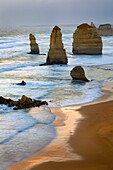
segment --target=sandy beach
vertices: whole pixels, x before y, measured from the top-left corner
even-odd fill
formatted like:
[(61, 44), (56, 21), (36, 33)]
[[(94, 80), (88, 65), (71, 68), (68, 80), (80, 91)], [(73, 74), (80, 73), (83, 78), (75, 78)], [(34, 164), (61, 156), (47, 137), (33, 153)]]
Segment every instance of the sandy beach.
[(95, 102), (78, 106), (72, 106), (60, 108), (51, 108), (52, 112), (57, 116), (54, 122), (54, 126), (56, 127), (57, 132), (57, 136), (51, 143), (38, 153), (37, 153), (30, 157), (26, 159), (11, 166), (8, 170), (55, 170), (59, 169), (70, 170), (113, 170), (113, 100), (113, 83), (103, 86), (105, 87), (101, 90), (105, 93), (104, 96), (99, 99)]

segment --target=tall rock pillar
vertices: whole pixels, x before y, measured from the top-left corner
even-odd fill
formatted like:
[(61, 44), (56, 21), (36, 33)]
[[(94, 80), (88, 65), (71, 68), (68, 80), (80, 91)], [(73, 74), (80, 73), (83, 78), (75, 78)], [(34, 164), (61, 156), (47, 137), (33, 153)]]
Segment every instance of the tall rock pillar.
[(31, 51), (30, 54), (39, 54), (39, 48), (37, 42), (36, 44), (36, 39), (34, 35), (32, 34), (30, 34), (29, 37), (30, 43), (30, 47)]
[(52, 31), (50, 39), (50, 47), (46, 61), (46, 64), (67, 64), (68, 62), (65, 49), (64, 48), (62, 41), (62, 36), (61, 29), (57, 26), (55, 26)]

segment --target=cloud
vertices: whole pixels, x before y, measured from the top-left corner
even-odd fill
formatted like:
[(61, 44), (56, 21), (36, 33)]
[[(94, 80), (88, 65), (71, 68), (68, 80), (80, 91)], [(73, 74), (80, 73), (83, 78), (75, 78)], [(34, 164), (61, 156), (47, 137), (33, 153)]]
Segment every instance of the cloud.
[(12, 24), (10, 23), (17, 24), (37, 24), (35, 25), (44, 24), (58, 24), (56, 23), (63, 24), (72, 24), (84, 22), (89, 22), (93, 21), (97, 23), (108, 22), (112, 22), (113, 14), (113, 0), (55, 0), (27, 0), (5, 0), (1, 2), (0, 3), (0, 23), (5, 24)]

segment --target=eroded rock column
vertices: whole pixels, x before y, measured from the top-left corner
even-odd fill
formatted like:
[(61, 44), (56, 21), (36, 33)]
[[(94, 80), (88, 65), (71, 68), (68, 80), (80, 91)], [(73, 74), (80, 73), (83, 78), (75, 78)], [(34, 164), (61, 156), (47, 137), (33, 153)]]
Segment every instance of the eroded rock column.
[(34, 35), (32, 34), (30, 34), (29, 37), (30, 43), (30, 47), (31, 51), (30, 54), (39, 54), (39, 48), (37, 42), (36, 44), (36, 39)]
[(65, 49), (64, 48), (62, 41), (62, 36), (61, 29), (57, 26), (55, 26), (52, 31), (50, 38), (50, 47), (46, 61), (46, 64), (67, 64), (68, 62)]

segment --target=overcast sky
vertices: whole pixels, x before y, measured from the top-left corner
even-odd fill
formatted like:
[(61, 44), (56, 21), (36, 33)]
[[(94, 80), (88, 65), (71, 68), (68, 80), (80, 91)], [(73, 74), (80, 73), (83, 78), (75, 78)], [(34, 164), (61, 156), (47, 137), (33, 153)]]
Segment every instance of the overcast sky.
[(13, 24), (27, 24), (31, 25), (31, 24), (35, 25), (39, 25), (46, 24), (44, 25), (67, 24), (76, 24), (84, 22), (88, 22), (89, 24), (92, 20), (95, 23), (99, 24), (106, 23), (112, 23), (113, 25), (113, 0), (0, 0), (0, 25)]

